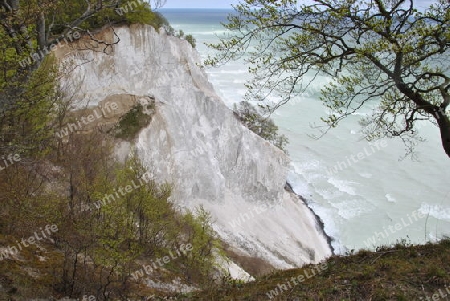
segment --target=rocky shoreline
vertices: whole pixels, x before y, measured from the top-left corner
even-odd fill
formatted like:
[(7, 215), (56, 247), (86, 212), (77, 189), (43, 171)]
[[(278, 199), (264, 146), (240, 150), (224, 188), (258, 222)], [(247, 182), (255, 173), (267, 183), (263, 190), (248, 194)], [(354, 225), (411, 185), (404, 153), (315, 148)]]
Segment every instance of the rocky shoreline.
[(297, 194), (293, 189), (291, 184), (287, 182), (286, 181), (286, 185), (285, 189), (289, 192), (297, 196), (307, 207), (314, 216), (316, 221), (318, 230), (320, 230), (327, 241), (329, 248), (331, 249), (332, 255), (335, 255), (335, 251), (333, 245), (332, 247), (332, 242), (334, 239), (326, 233), (324, 223), (320, 216), (315, 213), (313, 209), (309, 206), (307, 199), (306, 199), (301, 195)]

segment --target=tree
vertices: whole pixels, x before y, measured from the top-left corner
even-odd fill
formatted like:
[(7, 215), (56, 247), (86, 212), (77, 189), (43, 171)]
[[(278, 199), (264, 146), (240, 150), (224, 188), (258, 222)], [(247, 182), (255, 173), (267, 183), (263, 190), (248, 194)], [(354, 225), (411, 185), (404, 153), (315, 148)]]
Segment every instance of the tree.
[(330, 111), (329, 116), (321, 119), (331, 128), (337, 126), (343, 119), (364, 107), (376, 105), (369, 116), (361, 121), (366, 139), (372, 140), (384, 137), (401, 137), (411, 152), (415, 144), (418, 121), (427, 120), (439, 127), (444, 150), (450, 158), (450, 121), (447, 109), (450, 103), (449, 47), (450, 43), (450, 3), (445, 0), (438, 0), (423, 11), (418, 11), (413, 0), (315, 0), (312, 5), (293, 0), (246, 0), (235, 6), (236, 14), (230, 15), (225, 26), (231, 33), (218, 43), (210, 46), (218, 50), (217, 56), (209, 59), (206, 64), (213, 65), (244, 57), (253, 66), (249, 69), (254, 78), (248, 83), (249, 91), (246, 97), (262, 99), (275, 92), (283, 98), (274, 108), (284, 104), (304, 91), (318, 75), (331, 76), (331, 82), (321, 89), (321, 100)]
[(186, 278), (189, 282), (200, 283), (206, 287), (211, 287), (215, 280), (212, 276), (212, 271), (214, 270), (217, 259), (223, 256), (223, 251), (218, 238), (212, 227), (212, 218), (209, 212), (206, 211), (202, 205), (197, 208), (195, 212), (188, 212), (184, 217), (184, 221), (185, 229), (188, 240), (192, 246), (192, 250), (189, 254), (184, 273)]
[(196, 39), (192, 36), (194, 35), (189, 34), (187, 35), (186, 35), (184, 39), (190, 43), (193, 48), (196, 48)]
[[(73, 0), (70, 7), (60, 0), (30, 0), (26, 1), (14, 0), (0, 1), (0, 37), (2, 41), (0, 48), (0, 147), (1, 152), (18, 152), (26, 156), (44, 151), (45, 143), (52, 134), (51, 130), (52, 126), (51, 121), (54, 116), (58, 100), (55, 90), (58, 73), (54, 58), (48, 55), (55, 46), (64, 39), (66, 43), (76, 39), (70, 33), (103, 10), (117, 4), (120, 0), (96, 1)], [(71, 8), (78, 8), (75, 13)], [(81, 33), (89, 31), (80, 29)]]
[(65, 1), (55, 0), (32, 0), (28, 1), (14, 0), (5, 0), (0, 5), (0, 24), (10, 37), (17, 40), (16, 48), (19, 53), (24, 51), (25, 49), (34, 47), (33, 42), (37, 41), (37, 49), (41, 50), (56, 42), (56, 39), (61, 36), (67, 36), (69, 32), (83, 24), (87, 20), (98, 14), (103, 10), (109, 8), (113, 8), (120, 4), (123, 0), (88, 0), (84, 1), (76, 0), (72, 1), (71, 7), (79, 10), (75, 13), (66, 5)]
[[(136, 157), (131, 157), (123, 164), (115, 160), (113, 145), (118, 141), (98, 128), (72, 131), (69, 126), (83, 110), (72, 113), (76, 99), (68, 92), (75, 88), (69, 82), (66, 87), (59, 85), (59, 75), (66, 70), (59, 70), (56, 58), (47, 51), (55, 38), (68, 34), (71, 29), (79, 31), (106, 47), (111, 44), (96, 40), (91, 31), (118, 21), (138, 22), (145, 21), (156, 27), (169, 25), (162, 15), (152, 12), (148, 4), (121, 0), (71, 0), (69, 5), (63, 0), (0, 0), (0, 140), (0, 201), (3, 205), (0, 211), (0, 273), (1, 285), (9, 289), (0, 289), (0, 299), (22, 300), (52, 295), (76, 298), (89, 294), (99, 300), (127, 300), (137, 294), (139, 285), (145, 280), (134, 280), (133, 271), (142, 271), (141, 261), (153, 264), (155, 259), (171, 256), (171, 263), (157, 271), (166, 276), (168, 269), (176, 277), (191, 263), (213, 262), (213, 255), (201, 242), (210, 242), (204, 231), (200, 241), (192, 234), (201, 221), (196, 218), (186, 218), (170, 200), (171, 186), (148, 179), (144, 167)], [(20, 249), (20, 260), (3, 259), (5, 248), (16, 247), (18, 242), (49, 225), (56, 224), (59, 230), (37, 246)], [(135, 130), (136, 122), (131, 117), (139, 117), (138, 124), (142, 126), (144, 115), (138, 110), (133, 110), (118, 122), (128, 130)], [(204, 256), (193, 259), (181, 251), (187, 244), (194, 245)], [(114, 4), (129, 4), (136, 9), (123, 16), (116, 13)], [(20, 64), (36, 52), (42, 53), (29, 64)], [(208, 278), (213, 271), (205, 268), (198, 277)], [(156, 7), (165, 1), (154, 1)], [(37, 270), (31, 275), (28, 270)]]

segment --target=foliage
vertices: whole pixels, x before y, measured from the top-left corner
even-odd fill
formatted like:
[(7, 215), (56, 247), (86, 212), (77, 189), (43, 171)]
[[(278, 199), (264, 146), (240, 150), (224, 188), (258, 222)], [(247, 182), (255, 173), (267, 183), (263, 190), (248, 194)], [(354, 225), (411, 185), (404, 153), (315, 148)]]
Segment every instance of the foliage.
[(268, 117), (264, 117), (258, 112), (256, 108), (246, 101), (242, 101), (239, 105), (234, 104), (234, 108), (233, 109), (234, 113), (237, 117), (245, 126), (258, 135), (271, 143), (280, 149), (286, 152), (285, 148), (288, 141), (286, 136), (278, 133), (278, 126), (276, 126), (272, 119)]
[(184, 272), (185, 276), (191, 281), (202, 284), (204, 286), (210, 286), (213, 281), (215, 280), (210, 277), (201, 279), (200, 275), (207, 275), (212, 276), (212, 272), (215, 267), (216, 260), (215, 255), (222, 256), (222, 248), (219, 240), (211, 226), (211, 216), (201, 205), (195, 213), (189, 212), (184, 216), (184, 221), (187, 227), (186, 232), (188, 238), (192, 245), (192, 252), (189, 253), (188, 258)]
[(189, 42), (193, 48), (196, 48), (196, 40), (191, 34), (185, 35), (184, 31), (183, 30), (179, 30), (178, 34), (176, 36)]
[[(49, 173), (49, 167), (40, 162), (30, 168), (20, 165), (10, 168), (10, 172), (0, 174), (0, 187), (3, 192), (0, 198), (3, 204), (0, 214), (0, 243), (4, 237), (8, 241), (20, 241), (20, 237), (29, 237), (35, 230), (48, 224), (56, 224), (59, 231), (52, 235), (53, 241), (41, 242), (45, 249), (37, 252), (46, 259), (45, 268), (35, 267), (46, 280), (29, 287), (26, 283), (17, 282), (31, 277), (20, 271), (18, 265), (36, 267), (40, 257), (26, 251), (19, 255), (27, 261), (15, 263), (15, 259), (0, 261), (0, 282), (12, 288), (5, 298), (19, 299), (28, 295), (47, 298), (48, 294), (69, 296), (73, 298), (81, 297), (88, 292), (99, 300), (107, 300), (139, 296), (139, 287), (148, 276), (144, 274), (142, 279), (134, 279), (133, 273), (141, 269), (143, 264), (152, 264), (156, 259), (173, 254), (177, 255), (167, 265), (154, 271), (156, 277), (177, 277), (186, 282), (201, 285), (208, 282), (214, 270), (213, 250), (219, 247), (205, 210), (194, 215), (190, 213), (183, 215), (169, 199), (172, 187), (168, 184), (158, 184), (151, 178), (136, 156), (132, 156), (123, 164), (116, 162), (113, 157), (113, 141), (108, 135), (93, 132), (88, 134), (71, 134), (59, 150), (60, 157), (50, 154), (45, 158), (58, 166), (56, 174)], [(192, 251), (176, 253), (188, 244), (193, 245)], [(6, 215), (9, 222), (3, 222)]]
[[(41, 1), (34, 1), (6, 0), (0, 3), (0, 37), (2, 41), (0, 48), (0, 135), (1, 140), (0, 149), (3, 154), (10, 152), (23, 154), (23, 156), (36, 157), (48, 151), (51, 138), (53, 136), (52, 125), (53, 119), (57, 113), (55, 109), (59, 100), (55, 87), (58, 75), (54, 57), (50, 53), (46, 55), (38, 55), (38, 52), (51, 44), (55, 42), (55, 38), (81, 24), (101, 10), (90, 5), (84, 17), (77, 9), (83, 4), (87, 6), (87, 1), (74, 1), (73, 6), (68, 6), (62, 1), (47, 0)], [(95, 1), (97, 5), (101, 3), (107, 7), (112, 4), (112, 0), (107, 1)], [(29, 64), (23, 64), (24, 60), (29, 60)]]
[[(16, 70), (17, 74), (10, 79), (4, 86), (4, 91), (10, 93), (1, 94), (4, 101), (0, 115), (0, 135), (2, 138), (2, 143), (0, 146), (4, 153), (9, 152), (18, 153), (24, 156), (29, 156), (36, 157), (46, 152), (50, 146), (50, 141), (53, 135), (52, 122), (55, 112), (55, 103), (57, 102), (56, 87), (56, 82), (57, 72), (54, 56), (48, 56), (38, 68), (29, 73), (28, 78), (24, 83), (21, 71)], [(5, 76), (3, 80), (7, 81), (9, 77)]]
[[(129, 1), (120, 1), (117, 5), (104, 8), (96, 14), (82, 22), (79, 27), (86, 30), (90, 30), (103, 27), (103, 26), (112, 24), (125, 22), (129, 24), (146, 24), (150, 25), (156, 29), (163, 27), (170, 31), (170, 25), (166, 18), (158, 12), (152, 10), (149, 4), (141, 0), (131, 0)], [(62, 24), (66, 23), (81, 12), (83, 12), (87, 9), (87, 5), (85, 1), (75, 0), (74, 1), (70, 8), (61, 7), (60, 10), (61, 14), (56, 16), (58, 21), (57, 24)], [(55, 28), (55, 33), (62, 33), (65, 28), (61, 26)]]
[(366, 138), (370, 140), (386, 137), (401, 137), (411, 152), (417, 130), (417, 121), (428, 120), (439, 127), (444, 150), (450, 157), (450, 120), (447, 110), (450, 103), (449, 47), (450, 43), (450, 3), (445, 0), (437, 0), (424, 11), (419, 11), (412, 0), (375, 1), (331, 0), (317, 1), (309, 4), (294, 0), (273, 1), (269, 0), (244, 0), (235, 7), (236, 13), (229, 16), (229, 23), (224, 26), (230, 31), (218, 44), (209, 46), (219, 51), (217, 56), (208, 60), (207, 64), (214, 65), (231, 60), (245, 58), (251, 65), (250, 71), (254, 79), (248, 83), (250, 99), (264, 99), (274, 92), (283, 98), (275, 108), (302, 94), (318, 76), (328, 76), (331, 82), (323, 87), (321, 100), (328, 109), (329, 115), (322, 120), (331, 128), (336, 126), (345, 118), (360, 110), (373, 111), (361, 122)]
[(141, 104), (137, 104), (128, 112), (121, 118), (118, 124), (114, 130), (115, 137), (125, 139), (133, 139), (138, 134), (140, 130), (148, 124), (151, 120), (151, 116), (144, 112), (144, 108)]
[[(55, 83), (58, 76), (52, 55), (45, 55), (49, 45), (57, 43), (56, 39), (68, 38), (70, 32), (77, 31), (81, 33), (88, 33), (103, 26), (119, 22), (140, 23), (150, 24), (156, 28), (164, 27), (170, 30), (170, 26), (167, 20), (160, 14), (152, 11), (148, 3), (136, 0), (132, 1), (112, 0), (73, 0), (70, 5), (66, 5), (65, 1), (56, 0), (34, 1), (6, 0), (0, 4), (0, 18), (2, 22), (0, 28), (0, 38), (2, 42), (0, 49), (0, 136), (2, 142), (0, 149), (3, 153), (12, 152), (20, 153), (24, 155), (37, 154), (47, 151), (49, 137), (53, 137), (52, 130), (52, 124), (56, 108), (61, 107), (57, 104), (60, 99), (60, 95), (56, 95)], [(135, 131), (136, 124), (132, 124), (132, 119), (124, 120), (126, 131)], [(123, 135), (132, 135), (136, 133), (127, 132)], [(143, 117), (140, 113), (136, 111), (137, 117)], [(28, 60), (30, 64), (23, 64), (24, 60)], [(127, 9), (124, 14), (120, 8)], [(154, 2), (162, 5), (163, 1)], [(99, 41), (107, 46), (107, 42)], [(40, 51), (43, 55), (37, 55)]]
[[(259, 278), (252, 282), (237, 286), (231, 283), (205, 291), (188, 295), (180, 298), (180, 300), (232, 300), (236, 301), (247, 300), (257, 301), (262, 300), (286, 301), (297, 300), (328, 300), (332, 301), (353, 300), (430, 300), (435, 293), (439, 295), (440, 289), (443, 293), (450, 280), (450, 239), (444, 239), (440, 243), (415, 246), (398, 244), (394, 246), (386, 246), (374, 252), (362, 251), (350, 256), (334, 256), (319, 265), (308, 265), (301, 268), (275, 272)], [(313, 277), (304, 277), (305, 281), (295, 284), (292, 280), (300, 276), (313, 275), (313, 270), (320, 271), (315, 273)], [(278, 294), (272, 294), (271, 299), (268, 294), (278, 288)], [(285, 291), (279, 288), (285, 285)], [(325, 266), (325, 270), (319, 268)]]
[(187, 35), (186, 35), (184, 39), (190, 43), (193, 48), (196, 48), (196, 39), (192, 36), (194, 35), (189, 34)]
[[(182, 245), (193, 244), (195, 253), (182, 253), (163, 269), (156, 270), (157, 276), (176, 277), (188, 283), (194, 278), (199, 284), (206, 283), (213, 271), (213, 251), (215, 238), (208, 222), (202, 216), (184, 215), (169, 201), (171, 186), (143, 176), (146, 170), (134, 155), (124, 163), (117, 162), (113, 154), (114, 138), (95, 130), (78, 133), (69, 133), (61, 139), (55, 138), (55, 130), (70, 121), (67, 112), (72, 108), (71, 97), (59, 89), (57, 67), (54, 56), (50, 54), (26, 65), (20, 63), (33, 53), (43, 49), (72, 30), (88, 33), (103, 26), (118, 22), (143, 22), (156, 27), (169, 26), (167, 20), (144, 4), (126, 15), (119, 16), (114, 8), (127, 2), (116, 0), (73, 0), (70, 5), (60, 0), (5, 0), (0, 3), (0, 131), (0, 151), (2, 156), (20, 154), (21, 160), (0, 173), (0, 237), (1, 251), (6, 246), (12, 246), (47, 225), (56, 224), (59, 230), (50, 239), (41, 241), (38, 245), (20, 250), (17, 258), (0, 259), (0, 300), (21, 300), (67, 296), (80, 299), (87, 293), (95, 296), (96, 300), (124, 300), (138, 295), (145, 279), (133, 280), (131, 274), (156, 258), (178, 250)], [(136, 106), (120, 120), (117, 130), (120, 137), (131, 138), (151, 119), (142, 106)], [(198, 267), (197, 274), (189, 279), (188, 267)]]
[(169, 22), (162, 14), (158, 13), (156, 13), (161, 21), (161, 25), (160, 27), (164, 29), (168, 35), (174, 35), (175, 31), (175, 29), (171, 26)]

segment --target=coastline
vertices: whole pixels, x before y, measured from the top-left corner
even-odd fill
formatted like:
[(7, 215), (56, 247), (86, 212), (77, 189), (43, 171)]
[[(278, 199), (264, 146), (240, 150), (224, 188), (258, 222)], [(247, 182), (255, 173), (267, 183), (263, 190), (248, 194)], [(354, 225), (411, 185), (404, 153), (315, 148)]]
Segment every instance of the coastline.
[(293, 189), (290, 183), (286, 181), (285, 190), (297, 196), (306, 206), (314, 216), (316, 221), (316, 224), (327, 241), (327, 243), (331, 251), (332, 255), (335, 255), (335, 250), (333, 246), (332, 245), (333, 238), (327, 234), (325, 230), (325, 226), (323, 221), (313, 210), (308, 204), (307, 200), (301, 195), (297, 194)]

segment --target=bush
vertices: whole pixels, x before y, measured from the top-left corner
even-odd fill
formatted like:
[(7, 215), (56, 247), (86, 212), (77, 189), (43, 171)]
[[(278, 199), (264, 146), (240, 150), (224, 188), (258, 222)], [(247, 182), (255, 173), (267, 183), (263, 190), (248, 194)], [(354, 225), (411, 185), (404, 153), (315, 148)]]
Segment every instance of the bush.
[(190, 34), (185, 36), (185, 40), (189, 42), (193, 48), (196, 48), (196, 39)]
[(131, 24), (146, 24), (150, 25), (156, 29), (164, 28), (169, 35), (173, 30), (168, 21), (164, 16), (157, 12), (153, 12), (147, 4), (142, 4), (141, 6), (128, 13), (124, 15), (127, 22)]
[(272, 119), (268, 117), (264, 117), (260, 114), (256, 108), (246, 101), (241, 101), (238, 106), (235, 103), (233, 110), (235, 115), (239, 120), (243, 124), (252, 131), (285, 152), (286, 152), (285, 148), (288, 142), (288, 140), (286, 136), (278, 133), (278, 126), (276, 126)]
[(192, 245), (192, 252), (190, 252), (186, 261), (184, 262), (185, 268), (183, 272), (185, 279), (188, 279), (205, 287), (211, 286), (216, 280), (212, 278), (213, 273), (216, 269), (216, 261), (215, 254), (223, 257), (223, 249), (217, 236), (212, 227), (212, 216), (201, 205), (194, 213), (189, 212), (183, 217), (184, 230), (184, 234), (188, 240)]
[(181, 39), (183, 39), (189, 42), (193, 48), (196, 48), (196, 40), (191, 34), (187, 35), (186, 36), (183, 30), (179, 30), (178, 34), (176, 34), (177, 37)]
[[(128, 139), (132, 139), (136, 137), (140, 130), (148, 124), (151, 120), (151, 116), (145, 113), (142, 104), (137, 104), (128, 112), (122, 117), (117, 125), (113, 130), (116, 138)], [(152, 109), (153, 104), (146, 108), (148, 109)]]
[[(116, 8), (106, 8), (102, 10), (97, 14), (84, 21), (79, 27), (83, 29), (91, 29), (100, 28), (108, 24), (122, 23), (125, 22), (129, 24), (146, 24), (150, 25), (156, 29), (164, 28), (168, 34), (172, 34), (173, 36), (174, 31), (165, 17), (159, 13), (152, 11), (150, 5), (140, 0), (133, 0), (124, 3)], [(86, 11), (86, 2), (79, 0), (74, 0), (73, 4), (58, 16), (56, 24), (63, 24), (80, 11)], [(62, 26), (54, 25), (54, 31), (56, 34), (61, 33), (65, 28)]]

